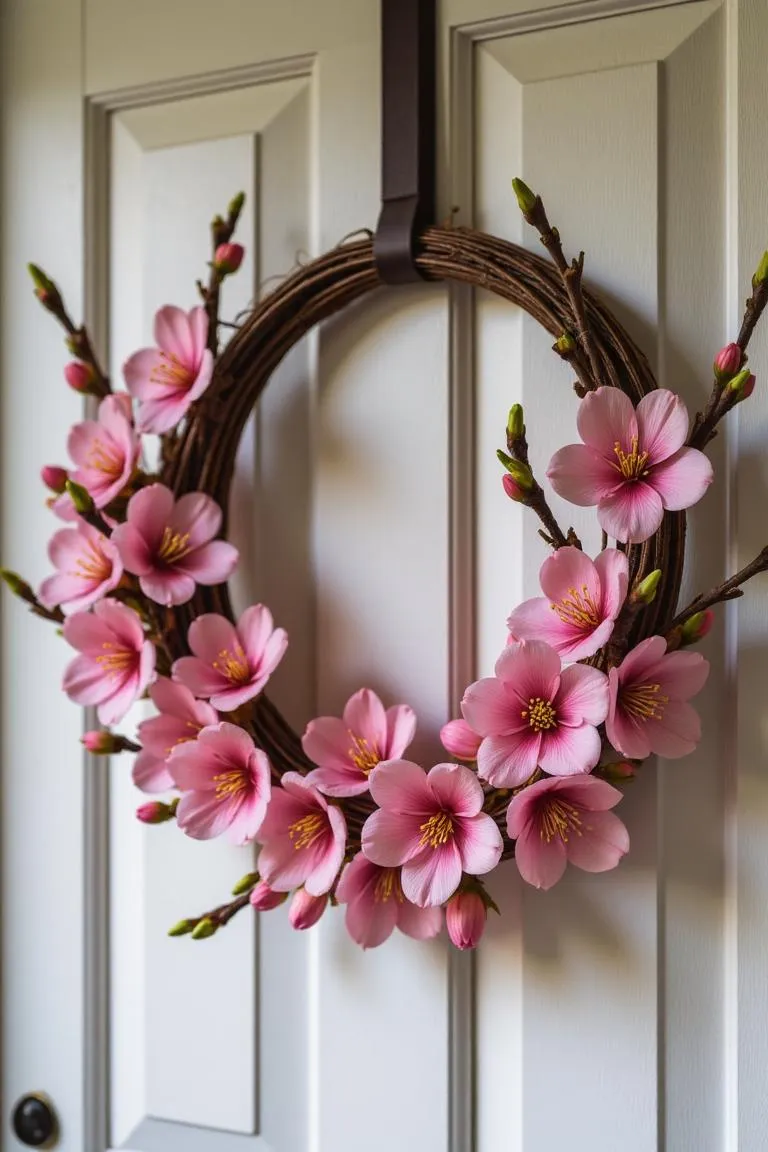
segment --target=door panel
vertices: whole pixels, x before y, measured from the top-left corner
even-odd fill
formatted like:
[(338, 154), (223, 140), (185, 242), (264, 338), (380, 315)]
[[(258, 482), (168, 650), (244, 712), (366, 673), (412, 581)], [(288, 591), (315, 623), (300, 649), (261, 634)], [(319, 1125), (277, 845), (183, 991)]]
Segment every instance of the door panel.
[[(500, 908), (475, 959), (399, 937), (368, 954), (348, 942), (338, 909), (307, 934), (291, 932), (283, 909), (254, 921), (244, 914), (211, 942), (167, 939), (169, 925), (223, 899), (252, 856), (135, 823), (128, 762), (82, 762), (80, 713), (57, 690), (68, 652), (42, 623), (5, 604), (2, 617), (3, 1101), (43, 1088), (58, 1105), (66, 1151), (391, 1152), (549, 1152), (561, 1143), (592, 1152), (762, 1152), (768, 1120), (764, 1096), (766, 900), (763, 690), (768, 580), (762, 578), (707, 642), (714, 671), (701, 703), (706, 737), (695, 756), (648, 771), (627, 792), (632, 855), (609, 876), (570, 875), (550, 894), (524, 888), (510, 864), (492, 878)], [(287, 0), (279, 5), (135, 0), (7, 0), (3, 12), (2, 491), (2, 561), (41, 580), (52, 522), (40, 499), (39, 466), (63, 459), (64, 432), (81, 411), (61, 380), (62, 344), (29, 292), (23, 262), (35, 258), (59, 280), (75, 315), (85, 310), (116, 376), (127, 354), (150, 338), (153, 311), (166, 300), (192, 306), (194, 279), (205, 270), (207, 221), (242, 187), (247, 265), (227, 287), (233, 316), (299, 262), (376, 223), (379, 178), (378, 7), (376, 0)], [(575, 435), (571, 379), (531, 320), (486, 294), (427, 285), (380, 292), (311, 336), (282, 364), (240, 446), (229, 516), (244, 562), (233, 588), (238, 606), (264, 599), (291, 634), (290, 655), (274, 680), (274, 699), (298, 729), (313, 715), (337, 711), (360, 683), (415, 706), (421, 721), (414, 756), (439, 759), (438, 731), (468, 680), (492, 668), (512, 604), (536, 591), (544, 548), (533, 526), (503, 494), (495, 458), (510, 403), (524, 403), (536, 467)], [(542, 193), (569, 251), (587, 250), (587, 275), (648, 355), (660, 379), (698, 407), (708, 390), (711, 353), (733, 333), (754, 261), (767, 242), (768, 130), (762, 107), (768, 16), (763, 0), (569, 0), (444, 0), (440, 8), (440, 213), (537, 248), (508, 188), (517, 173)], [(764, 542), (766, 398), (758, 387), (744, 419), (714, 447), (719, 481), (690, 519), (687, 595), (752, 557)], [(556, 511), (597, 548), (591, 516), (554, 500)], [(765, 364), (768, 340), (758, 336), (751, 362)]]

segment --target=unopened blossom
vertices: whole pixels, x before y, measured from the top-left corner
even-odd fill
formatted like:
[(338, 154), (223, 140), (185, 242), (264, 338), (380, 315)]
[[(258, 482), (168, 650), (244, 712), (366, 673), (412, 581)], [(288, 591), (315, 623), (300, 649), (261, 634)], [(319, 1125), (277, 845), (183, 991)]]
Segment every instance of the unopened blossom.
[(507, 622), (510, 633), (520, 640), (543, 640), (559, 653), (564, 661), (577, 661), (595, 654), (609, 639), (626, 597), (628, 586), (628, 562), (625, 554), (615, 549), (604, 549), (593, 562), (580, 548), (566, 546), (559, 549), (545, 560), (540, 571), (540, 582), (544, 597), (527, 600), (513, 611)]
[(224, 275), (235, 273), (240, 268), (244, 255), (244, 247), (238, 243), (228, 242), (219, 245), (216, 249), (213, 262), (216, 271)]
[(602, 387), (588, 394), (580, 403), (576, 424), (583, 444), (573, 444), (559, 450), (551, 460), (547, 473), (555, 492), (576, 505), (597, 506), (598, 520), (605, 533), (619, 541), (637, 543), (647, 539), (659, 528), (665, 510), (688, 509), (702, 498), (713, 477), (712, 464), (702, 452), (684, 446), (688, 433), (688, 412), (682, 400), (669, 390), (660, 389), (647, 394), (634, 409), (630, 398), (618, 388)]
[(325, 891), (322, 896), (313, 896), (304, 888), (298, 888), (294, 893), (288, 906), (288, 918), (291, 923), (291, 927), (301, 932), (308, 928), (313, 928), (328, 906), (328, 895)]
[(262, 846), (259, 858), (259, 873), (271, 888), (278, 891), (289, 891), (302, 884), (311, 896), (321, 896), (331, 889), (342, 863), (346, 846), (347, 826), (341, 809), (333, 805), (303, 776), (295, 772), (286, 772), (281, 778), (280, 787), (274, 787), (266, 817), (257, 837)]
[(215, 539), (222, 525), (222, 509), (211, 497), (201, 492), (187, 493), (176, 500), (171, 490), (157, 482), (138, 491), (128, 502), (125, 522), (115, 528), (112, 539), (127, 570), (138, 577), (142, 592), (151, 600), (169, 606), (184, 604), (192, 598), (197, 584), (212, 585), (224, 582), (232, 573), (238, 561), (238, 550), (227, 541)]
[(538, 767), (555, 776), (588, 772), (598, 763), (602, 743), (596, 727), (605, 720), (608, 709), (608, 680), (602, 672), (578, 663), (562, 669), (560, 658), (553, 648), (541, 641), (509, 643), (496, 663), (494, 677), (483, 679), (469, 686), (462, 701), (462, 711), (473, 729), (484, 737), (478, 753), (477, 774), (497, 788), (518, 787), (524, 784)]
[(82, 394), (88, 394), (95, 379), (93, 368), (80, 360), (68, 362), (64, 369), (65, 378), (69, 386), (75, 391)]
[(194, 741), (202, 729), (216, 723), (219, 718), (215, 709), (207, 702), (196, 700), (187, 687), (160, 676), (149, 688), (149, 694), (160, 715), (141, 721), (138, 728), (138, 734), (142, 749), (135, 758), (132, 774), (135, 786), (148, 793), (162, 792), (173, 788), (175, 783), (167, 764), (168, 757), (178, 744)]
[(194, 839), (205, 840), (224, 834), (235, 844), (241, 845), (252, 841), (261, 827), (271, 794), (271, 771), (268, 758), (262, 750), (256, 748), (252, 739), (243, 729), (226, 722), (205, 727), (193, 741), (177, 743), (166, 761), (175, 786), (183, 793), (177, 808), (177, 822), (184, 832)]
[(330, 796), (343, 797), (357, 795), (367, 791), (370, 772), (383, 760), (400, 758), (413, 739), (416, 726), (416, 715), (408, 705), (398, 705), (386, 709), (377, 695), (369, 689), (361, 689), (348, 700), (341, 717), (320, 717), (310, 722), (301, 741), (305, 754), (319, 767), (308, 774), (309, 781), (322, 792)]
[(161, 824), (170, 821), (173, 817), (174, 813), (174, 809), (169, 805), (159, 801), (150, 801), (139, 806), (136, 811), (136, 817), (140, 822), (151, 825)]
[(376, 947), (388, 939), (395, 928), (413, 938), (421, 940), (431, 939), (440, 932), (443, 920), (441, 907), (419, 907), (407, 900), (403, 892), (399, 867), (382, 867), (373, 863), (361, 852), (346, 866), (338, 883), (335, 895), (338, 902), (346, 905), (345, 924), (351, 938), (364, 949)]
[(618, 667), (609, 670), (610, 707), (606, 723), (606, 734), (613, 747), (624, 756), (641, 760), (654, 753), (669, 759), (683, 757), (694, 750), (701, 736), (701, 723), (698, 714), (688, 701), (702, 689), (709, 674), (709, 663), (700, 653), (683, 651), (667, 652), (665, 638), (653, 635), (633, 648)]
[(123, 566), (117, 549), (112, 541), (86, 522), (79, 519), (74, 527), (62, 529), (54, 534), (48, 546), (48, 555), (57, 572), (45, 580), (40, 587), (38, 597), (43, 605), (49, 609), (60, 605), (66, 615), (86, 609), (102, 599), (119, 584), (123, 574)]
[(499, 862), (503, 846), (501, 835), (493, 819), (482, 811), (484, 793), (475, 773), (465, 766), (456, 764), (437, 764), (427, 773), (417, 764), (404, 760), (392, 760), (380, 764), (371, 775), (370, 791), (379, 808), (364, 822), (361, 847), (368, 860), (387, 869), (402, 865), (401, 880), (404, 896), (420, 907), (442, 905), (458, 888), (463, 873), (478, 875), (491, 871)]
[(509, 837), (515, 840), (515, 860), (523, 879), (538, 888), (549, 889), (561, 878), (568, 862), (587, 872), (601, 872), (614, 868), (629, 849), (629, 836), (623, 822), (610, 810), (622, 799), (622, 792), (591, 774), (564, 778), (542, 779), (519, 792), (511, 801), (507, 811), (507, 828)]
[(721, 382), (726, 381), (734, 376), (740, 371), (744, 357), (744, 353), (738, 344), (732, 342), (720, 349), (715, 358), (713, 366), (715, 376)]
[[(130, 397), (125, 394), (111, 394), (99, 403), (97, 419), (84, 421), (73, 426), (68, 437), (67, 449), (76, 467), (69, 475), (70, 480), (86, 489), (98, 509), (103, 508), (116, 498), (130, 482), (138, 462), (140, 447), (140, 441), (132, 422)], [(53, 510), (64, 519), (73, 520), (76, 514), (70, 495), (65, 492), (53, 504)]]
[(258, 911), (267, 911), (272, 910), (284, 903), (287, 898), (287, 892), (278, 892), (270, 888), (268, 884), (263, 880), (259, 880), (251, 891), (249, 897), (250, 904)]
[(80, 654), (66, 668), (62, 687), (72, 700), (83, 706), (96, 705), (99, 721), (106, 725), (116, 723), (123, 718), (133, 703), (142, 695), (154, 676), (155, 662), (155, 649), (152, 641), (146, 638), (140, 618), (133, 610), (111, 599), (106, 599), (97, 603), (91, 612), (80, 612), (66, 618), (63, 629), (64, 637)]
[(64, 492), (69, 475), (66, 469), (62, 467), (54, 465), (44, 465), (41, 469), (40, 475), (43, 483), (54, 494), (59, 495)]
[(475, 761), (482, 739), (470, 726), (464, 719), (455, 719), (445, 724), (440, 730), (440, 740), (446, 750), (458, 759), (466, 761)]
[(263, 689), (284, 655), (288, 641), (287, 633), (281, 628), (275, 629), (271, 613), (264, 605), (247, 608), (235, 626), (226, 618), (217, 614), (204, 614), (192, 622), (188, 634), (188, 645), (194, 655), (177, 659), (172, 668), (173, 679), (184, 684), (197, 696), (208, 699), (215, 708), (224, 712), (232, 711), (258, 695)]
[(714, 626), (715, 616), (712, 609), (706, 609), (688, 618), (680, 628), (681, 644), (686, 645), (698, 642), (706, 637)]
[(154, 324), (154, 336), (156, 347), (144, 349), (133, 354), (123, 366), (123, 373), (128, 391), (139, 402), (137, 425), (141, 431), (160, 434), (167, 432), (178, 424), (190, 407), (208, 388), (213, 374), (213, 356), (207, 345), (209, 320), (204, 308), (197, 307), (188, 312), (173, 306), (165, 306), (156, 313)]
[(487, 910), (485, 902), (480, 894), (474, 891), (457, 892), (447, 904), (445, 917), (448, 934), (454, 946), (462, 950), (472, 949), (476, 947), (485, 931), (487, 916)]

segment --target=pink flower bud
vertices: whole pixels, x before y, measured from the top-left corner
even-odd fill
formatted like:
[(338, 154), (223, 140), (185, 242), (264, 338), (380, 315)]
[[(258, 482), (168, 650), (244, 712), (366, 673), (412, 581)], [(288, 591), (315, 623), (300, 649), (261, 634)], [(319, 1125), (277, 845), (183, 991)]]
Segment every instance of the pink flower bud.
[(743, 353), (740, 347), (735, 343), (729, 343), (718, 352), (715, 358), (713, 367), (716, 378), (720, 381), (726, 380), (732, 377), (741, 369), (743, 358)]
[(475, 948), (484, 933), (487, 915), (486, 905), (482, 897), (476, 892), (460, 892), (451, 898), (446, 907), (446, 926), (451, 941), (458, 949), (465, 950)]
[(460, 760), (469, 761), (476, 759), (478, 750), (482, 740), (470, 727), (464, 719), (457, 719), (449, 722), (442, 727), (440, 734), (441, 741), (445, 749), (452, 755)]
[(217, 248), (214, 257), (214, 266), (217, 272), (224, 275), (234, 273), (240, 268), (244, 255), (244, 248), (240, 244), (234, 243), (222, 243)]
[(299, 930), (305, 930), (317, 923), (325, 910), (328, 899), (327, 894), (320, 896), (311, 896), (302, 886), (294, 894), (289, 907), (289, 919), (293, 928)]
[(526, 498), (526, 493), (509, 473), (505, 473), (502, 478), (504, 490), (510, 499), (517, 502), (525, 502)]
[(93, 730), (85, 733), (81, 740), (87, 751), (93, 754), (110, 754), (116, 750), (116, 742), (114, 737), (109, 731), (103, 730)]
[(712, 609), (707, 609), (697, 613), (684, 622), (681, 628), (681, 644), (686, 645), (695, 643), (703, 639), (711, 630), (714, 623), (715, 615)]
[(750, 374), (744, 384), (741, 396), (742, 400), (751, 396), (754, 391), (756, 383), (756, 378), (754, 374)]
[(92, 369), (82, 361), (71, 361), (65, 366), (64, 373), (67, 382), (72, 389), (77, 392), (83, 394), (87, 394), (90, 390), (94, 378)]
[(139, 821), (148, 824), (160, 824), (169, 820), (173, 817), (174, 809), (169, 805), (159, 801), (152, 801), (144, 804), (139, 807), (136, 812), (136, 816)]
[(608, 781), (618, 783), (624, 781), (633, 779), (636, 775), (637, 770), (636, 765), (629, 761), (624, 760), (603, 765), (596, 771)]
[(250, 894), (250, 904), (259, 911), (269, 911), (281, 905), (287, 898), (287, 893), (274, 891), (261, 879), (253, 889)]
[(40, 474), (42, 481), (49, 490), (58, 495), (64, 491), (68, 477), (68, 471), (62, 467), (51, 465), (46, 465), (42, 467)]

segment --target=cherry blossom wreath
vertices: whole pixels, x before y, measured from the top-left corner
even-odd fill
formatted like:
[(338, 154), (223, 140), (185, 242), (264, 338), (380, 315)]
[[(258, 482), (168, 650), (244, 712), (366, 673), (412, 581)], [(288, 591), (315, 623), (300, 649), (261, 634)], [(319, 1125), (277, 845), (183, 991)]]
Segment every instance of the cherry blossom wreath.
[[(505, 493), (536, 512), (552, 553), (540, 568), (541, 595), (516, 606), (507, 620), (508, 640), (491, 675), (466, 687), (460, 714), (440, 731), (447, 761), (426, 768), (406, 758), (417, 718), (406, 704), (387, 706), (367, 687), (353, 694), (340, 715), (313, 718), (299, 738), (264, 694), (271, 674), (286, 654), (289, 638), (264, 605), (249, 606), (235, 622), (226, 584), (238, 561), (237, 549), (221, 538), (237, 443), (250, 413), (280, 360), (308, 330), (380, 285), (370, 237), (348, 242), (296, 271), (254, 309), (219, 352), (221, 282), (239, 268), (244, 249), (232, 240), (245, 197), (240, 194), (212, 224), (212, 257), (207, 284), (198, 283), (202, 307), (162, 307), (155, 317), (154, 346), (134, 353), (122, 367), (126, 391), (113, 391), (86, 330), (73, 324), (56, 285), (37, 266), (30, 266), (37, 297), (67, 332), (67, 383), (99, 401), (92, 417), (72, 427), (66, 444), (73, 465), (42, 468), (51, 509), (64, 523), (49, 542), (53, 572), (36, 593), (15, 573), (3, 570), (4, 581), (37, 615), (59, 625), (76, 654), (65, 671), (63, 689), (76, 704), (95, 707), (102, 727), (82, 739), (93, 754), (134, 753), (133, 780), (146, 793), (167, 795), (141, 805), (136, 816), (147, 824), (174, 823), (188, 837), (260, 844), (257, 868), (235, 884), (231, 901), (171, 927), (171, 936), (211, 937), (247, 904), (266, 912), (290, 898), (289, 920), (299, 930), (315, 924), (330, 904), (345, 904), (347, 930), (362, 947), (379, 946), (395, 929), (422, 940), (439, 934), (444, 920), (453, 945), (471, 949), (481, 939), (491, 901), (481, 878), (512, 857), (525, 881), (546, 890), (560, 879), (568, 863), (592, 873), (614, 868), (629, 849), (628, 831), (615, 812), (622, 784), (654, 753), (673, 760), (695, 750), (702, 727), (691, 701), (707, 681), (708, 660), (690, 648), (710, 631), (713, 606), (741, 595), (741, 584), (768, 567), (768, 548), (727, 581), (678, 610), (687, 510), (704, 496), (714, 474), (705, 452), (721, 419), (755, 389), (745, 350), (768, 299), (768, 251), (759, 263), (738, 338), (716, 353), (711, 398), (691, 424), (681, 397), (657, 386), (646, 360), (608, 310), (582, 287), (583, 255), (569, 263), (540, 198), (518, 179), (512, 183), (523, 216), (538, 232), (552, 262), (505, 241), (466, 229), (430, 228), (420, 237), (417, 264), (424, 277), (479, 285), (520, 306), (555, 337), (554, 350), (576, 374), (578, 441), (557, 451), (546, 474), (555, 493), (579, 506), (596, 506), (603, 550), (590, 559), (573, 530), (562, 531), (530, 466), (522, 407), (511, 407), (501, 460)], [(159, 713), (139, 724), (136, 742), (110, 729), (146, 694)], [(147, 469), (144, 437), (160, 437), (159, 468)]]

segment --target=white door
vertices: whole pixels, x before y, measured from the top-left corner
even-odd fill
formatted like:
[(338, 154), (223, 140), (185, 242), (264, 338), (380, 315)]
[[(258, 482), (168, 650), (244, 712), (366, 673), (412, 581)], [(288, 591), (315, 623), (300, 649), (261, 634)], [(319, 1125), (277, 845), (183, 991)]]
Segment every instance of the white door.
[[(82, 715), (58, 690), (67, 647), (16, 604), (4, 603), (2, 622), (2, 1149), (21, 1148), (8, 1127), (12, 1104), (25, 1093), (42, 1090), (56, 1105), (66, 1152), (553, 1152), (764, 1152), (767, 1142), (768, 789), (765, 780), (766, 578), (760, 580), (707, 642), (714, 669), (704, 704), (705, 740), (694, 758), (646, 771), (625, 802), (632, 855), (610, 876), (570, 875), (549, 894), (523, 889), (511, 864), (493, 878), (501, 911), (474, 959), (400, 937), (365, 955), (346, 939), (338, 912), (304, 935), (290, 931), (284, 912), (239, 917), (212, 941), (166, 937), (172, 922), (218, 902), (249, 865), (248, 854), (138, 825), (127, 762), (82, 762)], [(217, 0), (7, 0), (3, 6), (2, 335), (2, 562), (41, 580), (51, 523), (37, 475), (42, 464), (63, 460), (65, 432), (81, 409), (62, 381), (63, 344), (32, 298), (24, 263), (42, 263), (92, 325), (114, 369), (149, 337), (152, 312), (165, 301), (189, 305), (207, 254), (206, 222), (242, 187), (250, 198), (243, 223), (249, 263), (225, 303), (232, 315), (271, 279), (378, 218), (379, 144), (378, 0)], [(295, 725), (338, 707), (363, 682), (418, 709), (425, 752), (469, 679), (492, 666), (512, 604), (535, 589), (543, 544), (502, 492), (495, 456), (510, 403), (523, 402), (537, 460), (571, 438), (575, 410), (568, 378), (534, 324), (497, 299), (426, 285), (382, 292), (299, 348), (281, 369), (240, 452), (231, 518), (247, 563), (235, 589), (238, 602), (264, 597), (294, 640), (274, 697)], [(734, 333), (753, 266), (768, 241), (768, 121), (765, 90), (768, 4), (757, 0), (443, 0), (440, 10), (440, 219), (459, 206), (458, 220), (536, 246), (521, 224), (509, 183), (519, 173), (542, 194), (570, 249), (586, 248), (588, 276), (649, 356), (662, 382), (681, 391), (692, 409), (708, 394), (712, 353)], [(751, 558), (765, 541), (768, 339), (758, 336), (751, 355), (761, 382), (739, 427), (717, 445), (718, 485), (690, 522), (690, 590), (716, 582), (726, 565)]]

